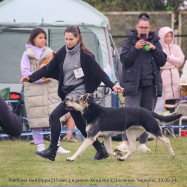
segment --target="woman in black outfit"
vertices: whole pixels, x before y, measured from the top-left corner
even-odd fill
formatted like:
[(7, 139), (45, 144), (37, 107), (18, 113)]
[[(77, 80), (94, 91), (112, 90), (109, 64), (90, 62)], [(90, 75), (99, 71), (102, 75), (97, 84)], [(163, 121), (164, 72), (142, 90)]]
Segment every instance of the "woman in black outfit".
[[(160, 67), (165, 65), (167, 56), (163, 51), (160, 43), (158, 35), (153, 31), (151, 31), (151, 22), (150, 17), (145, 12), (139, 15), (136, 25), (136, 29), (129, 31), (128, 35), (128, 39), (124, 42), (120, 56), (120, 59), (122, 63), (122, 84), (124, 88), (123, 96), (125, 97), (125, 107), (142, 107), (152, 111), (154, 110), (156, 99), (162, 95), (162, 83), (160, 71)], [(148, 134), (144, 132), (141, 136), (140, 134), (139, 142), (138, 151), (150, 152), (150, 149), (145, 145), (148, 139)], [(122, 137), (123, 142), (116, 149), (124, 152), (128, 152), (128, 140), (125, 132)]]
[[(45, 66), (31, 75), (27, 77), (23, 77), (20, 82), (33, 82), (43, 77), (48, 78), (53, 78), (59, 81), (58, 94), (62, 101), (57, 107), (50, 115), (51, 135), (51, 143), (48, 149), (41, 152), (35, 152), (40, 156), (54, 161), (56, 155), (58, 138), (60, 134), (61, 128), (59, 118), (68, 112), (65, 108), (65, 103), (68, 99), (72, 99), (74, 96), (78, 96), (82, 95), (86, 93), (92, 93), (97, 89), (101, 82), (105, 83), (109, 87), (115, 91), (122, 92), (123, 90), (120, 86), (116, 85), (110, 80), (108, 76), (101, 68), (95, 60), (93, 55), (85, 46), (82, 40), (82, 37), (79, 28), (76, 26), (68, 26), (65, 31), (65, 39), (66, 45), (59, 50), (49, 64)], [(74, 111), (70, 111), (73, 118), (77, 127), (85, 138), (87, 136), (86, 131), (86, 125), (84, 120), (80, 112)], [(96, 140), (93, 144), (97, 152), (94, 158), (95, 160), (99, 160), (105, 158), (109, 156), (103, 144)]]
[(8, 108), (8, 106), (0, 94), (0, 126), (5, 132), (6, 133), (11, 136), (17, 137), (18, 135), (19, 137), (22, 131), (22, 125), (20, 117), (19, 117), (12, 111)]

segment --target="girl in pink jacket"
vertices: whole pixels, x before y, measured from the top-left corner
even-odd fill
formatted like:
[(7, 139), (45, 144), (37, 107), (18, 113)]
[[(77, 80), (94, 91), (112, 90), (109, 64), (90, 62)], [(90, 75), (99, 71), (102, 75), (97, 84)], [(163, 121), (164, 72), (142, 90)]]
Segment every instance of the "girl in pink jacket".
[[(163, 85), (165, 88), (165, 104), (174, 105), (175, 105), (177, 99), (180, 99), (181, 97), (180, 79), (178, 68), (183, 64), (184, 60), (184, 55), (181, 49), (178, 45), (174, 44), (174, 34), (171, 28), (169, 27), (162, 27), (159, 31), (158, 36), (159, 34), (160, 40), (160, 42), (163, 48), (163, 50), (167, 55), (167, 60), (166, 64), (162, 67), (159, 69), (161, 69), (161, 73), (163, 84)], [(166, 108), (168, 107), (165, 108), (171, 112), (175, 111), (174, 110), (174, 108)]]

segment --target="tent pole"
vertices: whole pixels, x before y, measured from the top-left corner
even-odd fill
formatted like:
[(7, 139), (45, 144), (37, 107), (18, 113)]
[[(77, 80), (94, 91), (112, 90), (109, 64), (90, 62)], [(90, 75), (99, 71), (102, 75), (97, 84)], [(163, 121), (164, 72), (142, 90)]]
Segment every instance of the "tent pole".
[(109, 36), (112, 42), (113, 47), (119, 59), (120, 59), (120, 57), (117, 49), (113, 39), (111, 33), (109, 33)]

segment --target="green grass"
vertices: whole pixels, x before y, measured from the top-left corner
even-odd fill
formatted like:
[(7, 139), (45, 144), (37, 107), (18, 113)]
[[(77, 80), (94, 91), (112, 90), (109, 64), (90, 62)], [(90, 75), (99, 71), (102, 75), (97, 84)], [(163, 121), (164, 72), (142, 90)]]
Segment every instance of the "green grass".
[[(183, 187), (187, 186), (187, 138), (170, 138), (172, 146), (177, 157), (173, 160), (169, 155), (167, 149), (163, 143), (159, 142), (158, 141), (156, 153), (155, 155), (155, 141), (148, 141), (147, 146), (152, 149), (152, 153), (145, 153), (137, 151), (134, 155), (123, 162), (117, 161), (115, 157), (110, 157), (104, 160), (96, 161), (91, 160), (95, 153), (95, 151), (93, 147), (88, 148), (85, 153), (74, 162), (67, 162), (65, 157), (72, 155), (82, 143), (77, 143), (61, 142), (64, 148), (71, 150), (71, 154), (58, 154), (55, 162), (54, 162), (41, 158), (35, 154), (36, 146), (31, 144), (27, 141), (22, 141), (18, 140), (14, 141), (0, 141), (0, 186), (87, 186), (127, 186), (125, 185), (134, 186), (151, 186)], [(118, 145), (119, 142), (113, 141), (113, 148)], [(50, 145), (47, 141), (46, 146)]]

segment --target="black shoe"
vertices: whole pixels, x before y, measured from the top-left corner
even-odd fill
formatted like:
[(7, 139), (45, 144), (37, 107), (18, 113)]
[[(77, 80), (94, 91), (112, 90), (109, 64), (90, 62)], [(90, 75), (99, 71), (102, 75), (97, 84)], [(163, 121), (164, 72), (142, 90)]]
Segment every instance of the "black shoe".
[(56, 153), (58, 148), (59, 147), (51, 144), (50, 145), (46, 150), (39, 152), (41, 151), (37, 151), (36, 154), (44, 158), (51, 160), (51, 161), (55, 161)]
[(103, 143), (100, 143), (100, 145), (97, 149), (97, 153), (96, 154), (92, 160), (99, 160), (104, 159), (110, 156), (109, 155), (107, 152), (105, 147)]

